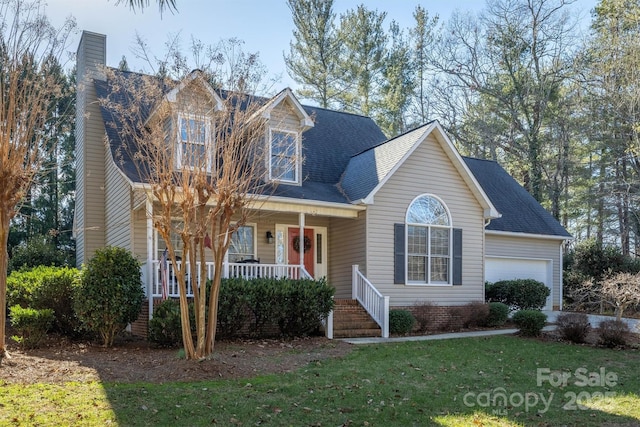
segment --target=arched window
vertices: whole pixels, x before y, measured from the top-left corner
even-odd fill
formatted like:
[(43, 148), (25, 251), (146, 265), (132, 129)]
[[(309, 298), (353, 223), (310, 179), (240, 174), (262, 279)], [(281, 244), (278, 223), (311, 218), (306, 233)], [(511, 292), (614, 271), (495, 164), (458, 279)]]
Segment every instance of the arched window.
[(433, 195), (420, 195), (410, 205), (406, 213), (407, 253), (407, 282), (415, 284), (449, 284), (451, 280), (451, 247), (452, 225), (450, 215), (444, 203)]

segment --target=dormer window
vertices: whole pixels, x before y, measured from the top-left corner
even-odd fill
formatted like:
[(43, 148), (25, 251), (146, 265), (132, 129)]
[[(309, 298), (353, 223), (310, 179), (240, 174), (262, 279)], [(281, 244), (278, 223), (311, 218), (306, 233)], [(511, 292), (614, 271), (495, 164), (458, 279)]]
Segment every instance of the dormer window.
[(177, 164), (178, 168), (186, 167), (193, 169), (199, 168), (203, 169), (206, 168), (207, 172), (211, 171), (212, 158), (211, 141), (211, 122), (204, 117), (185, 114), (178, 114), (177, 139), (178, 146), (177, 155)]
[(270, 129), (269, 164), (270, 179), (277, 181), (289, 183), (299, 183), (300, 136), (297, 132)]

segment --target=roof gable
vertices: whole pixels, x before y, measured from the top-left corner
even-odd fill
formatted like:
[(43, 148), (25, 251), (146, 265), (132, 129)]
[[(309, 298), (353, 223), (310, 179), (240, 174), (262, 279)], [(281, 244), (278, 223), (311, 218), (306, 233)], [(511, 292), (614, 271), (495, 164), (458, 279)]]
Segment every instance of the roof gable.
[(267, 101), (253, 116), (262, 116), (263, 118), (270, 119), (271, 113), (277, 106), (286, 101), (291, 106), (293, 111), (300, 120), (300, 126), (303, 131), (312, 128), (315, 124), (293, 93), (290, 88), (286, 88)]
[(351, 201), (361, 200), (365, 203), (373, 203), (374, 196), (406, 160), (430, 135), (434, 136), (451, 162), (485, 211), (484, 214), (486, 218), (496, 218), (500, 215), (455, 148), (438, 122), (433, 121), (356, 155), (351, 158), (340, 183), (342, 189)]

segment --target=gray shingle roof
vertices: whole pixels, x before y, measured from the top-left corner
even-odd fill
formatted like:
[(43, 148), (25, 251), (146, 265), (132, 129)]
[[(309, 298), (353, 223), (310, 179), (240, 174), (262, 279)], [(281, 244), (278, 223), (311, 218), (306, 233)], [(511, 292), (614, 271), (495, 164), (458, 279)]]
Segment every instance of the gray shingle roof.
[[(385, 136), (372, 119), (358, 115), (308, 106), (302, 106), (316, 125), (303, 134), (303, 165), (302, 170), (303, 184), (299, 186), (281, 184), (267, 192), (276, 196), (337, 203), (346, 203), (366, 197), (393, 169), (429, 128), (429, 123), (387, 141)], [(464, 157), (465, 162), (497, 210), (502, 214), (501, 218), (492, 220), (486, 229), (490, 230), (556, 236), (570, 238), (569, 233), (521, 186), (496, 162)], [(119, 116), (101, 105), (101, 112), (114, 161), (133, 183), (144, 182), (137, 167), (130, 155), (135, 151), (135, 145), (131, 138), (122, 138), (118, 130), (121, 125)], [(99, 98), (110, 96), (126, 109), (128, 101), (126, 94), (118, 93), (114, 96), (114, 90), (108, 82), (96, 80), (95, 87)], [(120, 71), (126, 78), (139, 79), (141, 74)]]
[(420, 127), (364, 151), (352, 157), (347, 166), (341, 182), (341, 187), (349, 199), (353, 201), (365, 198), (393, 169), (397, 164), (424, 135), (430, 124), (426, 124)]
[(465, 162), (502, 217), (491, 221), (486, 230), (545, 235), (571, 238), (571, 236), (553, 216), (548, 212), (514, 179), (495, 161), (484, 160), (467, 157), (463, 157)]
[[(268, 189), (269, 194), (285, 197), (342, 203), (350, 202), (339, 189), (337, 185), (349, 161), (352, 156), (384, 141), (386, 137), (372, 119), (364, 116), (308, 106), (303, 106), (308, 115), (314, 120), (314, 127), (303, 133), (303, 159), (302, 174), (303, 182), (301, 186), (281, 184), (273, 191)], [(118, 115), (101, 104), (101, 111), (112, 153), (118, 165), (129, 179), (135, 183), (144, 181), (130, 155), (135, 149), (132, 138), (123, 137), (118, 131), (120, 124)], [(94, 83), (99, 99), (108, 97), (125, 108), (128, 101), (126, 94), (117, 93), (114, 97), (114, 91), (109, 82), (97, 80)], [(135, 80), (141, 78), (141, 74), (114, 70), (126, 78)], [(267, 102), (267, 98), (262, 98), (262, 102)]]

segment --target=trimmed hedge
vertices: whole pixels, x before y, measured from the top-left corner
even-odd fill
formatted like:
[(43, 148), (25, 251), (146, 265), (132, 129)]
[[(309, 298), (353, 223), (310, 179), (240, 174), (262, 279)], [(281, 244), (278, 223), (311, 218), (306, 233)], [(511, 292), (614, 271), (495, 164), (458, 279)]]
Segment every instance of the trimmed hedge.
[(25, 348), (30, 349), (37, 348), (46, 336), (54, 321), (54, 314), (52, 309), (42, 309), (24, 308), (18, 305), (16, 305), (10, 308), (10, 319), (11, 325), (17, 330), (18, 335), (11, 337), (17, 342)]
[(178, 299), (166, 299), (154, 308), (152, 319), (149, 320), (148, 331), (148, 340), (160, 346), (167, 347), (175, 347), (182, 343), (180, 307)]
[(500, 281), (491, 284), (489, 282), (486, 286), (486, 297), (489, 302), (501, 302), (516, 310), (540, 310), (545, 306), (547, 298), (550, 294), (550, 290), (545, 284), (532, 279), (517, 279)]
[(24, 308), (45, 309), (53, 310), (55, 318), (52, 326), (54, 330), (68, 336), (76, 336), (80, 329), (80, 323), (73, 309), (73, 303), (74, 283), (78, 275), (78, 269), (66, 267), (50, 267), (40, 266), (30, 270), (14, 271), (7, 277), (7, 302), (9, 307), (18, 305)]
[(416, 320), (412, 313), (407, 310), (393, 309), (389, 311), (389, 333), (396, 334), (405, 335), (411, 332), (416, 322)]
[[(260, 338), (276, 336), (304, 336), (314, 333), (333, 308), (333, 297), (335, 289), (327, 284), (325, 280), (301, 280), (260, 278), (248, 280), (240, 278), (222, 279), (218, 304), (218, 325), (217, 333), (220, 337), (229, 339), (242, 336), (250, 336)], [(155, 309), (153, 318), (150, 322), (149, 337), (151, 341), (161, 345), (176, 345), (182, 342), (179, 306), (175, 303), (167, 300)]]
[(546, 323), (547, 315), (537, 310), (520, 310), (513, 315), (513, 322), (518, 326), (520, 333), (526, 336), (539, 336)]
[(492, 302), (488, 304), (489, 306), (489, 313), (487, 319), (487, 327), (495, 327), (504, 325), (508, 319), (509, 313), (509, 308), (506, 304), (499, 302)]

